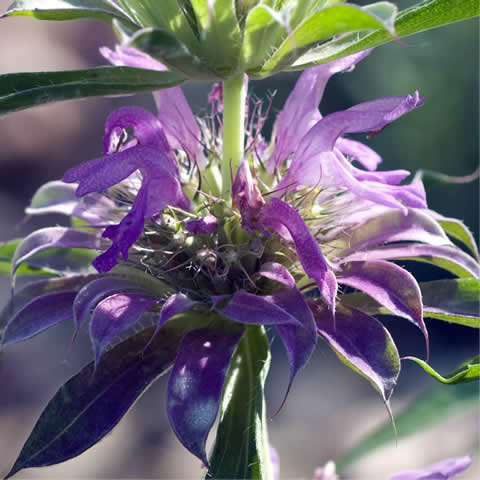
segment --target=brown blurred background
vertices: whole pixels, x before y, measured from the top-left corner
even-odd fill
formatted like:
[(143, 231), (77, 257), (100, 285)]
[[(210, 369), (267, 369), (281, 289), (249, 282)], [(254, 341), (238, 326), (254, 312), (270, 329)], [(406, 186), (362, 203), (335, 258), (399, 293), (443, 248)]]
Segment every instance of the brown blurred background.
[[(321, 107), (323, 114), (381, 96), (405, 94), (417, 89), (428, 98), (424, 107), (397, 122), (369, 142), (385, 158), (382, 168), (433, 169), (454, 175), (470, 174), (478, 165), (478, 22), (469, 21), (406, 39), (405, 44), (395, 44), (379, 48), (352, 73), (335, 77), (330, 83)], [(122, 105), (135, 104), (154, 110), (150, 94), (119, 99), (93, 99), (69, 102), (32, 109), (0, 119), (0, 240), (19, 237), (40, 226), (62, 223), (63, 218), (51, 216), (23, 224), (23, 210), (36, 189), (46, 181), (60, 178), (67, 168), (100, 155), (104, 120), (110, 111)], [(270, 435), (281, 456), (282, 478), (310, 478), (314, 468), (339, 455), (387, 418), (381, 400), (368, 383), (343, 366), (322, 344), (309, 365), (298, 376), (285, 408), (270, 422)], [(165, 379), (161, 379), (148, 391), (114, 431), (98, 445), (76, 459), (59, 466), (19, 473), (17, 478), (201, 478), (200, 462), (183, 449), (169, 428), (165, 410)], [(43, 408), (59, 386), (89, 360), (91, 354), (86, 333), (79, 339), (67, 361), (65, 356), (73, 325), (62, 325), (28, 342), (8, 348), (0, 359), (0, 474), (6, 474)], [(41, 22), (26, 18), (13, 18), (0, 21), (0, 73), (84, 68), (104, 64), (97, 47), (116, 42), (108, 26), (93, 21)], [(351, 478), (381, 480), (398, 471), (419, 467), (446, 457), (473, 453), (478, 441), (478, 413), (458, 416), (446, 424), (378, 451), (350, 470)], [(477, 332), (429, 320), (433, 366), (446, 373), (478, 350)], [(429, 194), (430, 206), (444, 214), (463, 218), (478, 237), (478, 184), (438, 188)], [(396, 412), (416, 393), (436, 386), (415, 365), (405, 364), (392, 404)], [(268, 403), (271, 414), (281, 400), (287, 381), (288, 364), (278, 341), (274, 343), (273, 367), (268, 382)], [(421, 333), (402, 319), (384, 319), (397, 341), (401, 355), (423, 355)], [(297, 78), (293, 73), (250, 84), (252, 93), (262, 98), (275, 89), (274, 110), (278, 112)], [(204, 112), (209, 84), (191, 84), (184, 88), (196, 114)], [(9, 291), (7, 279), (0, 279), (0, 304)], [(480, 478), (480, 460), (465, 478)], [(431, 270), (418, 271), (423, 278), (431, 278)], [(0, 0), (0, 10), (4, 11), (11, 1)], [(396, 1), (402, 8), (414, 2)]]

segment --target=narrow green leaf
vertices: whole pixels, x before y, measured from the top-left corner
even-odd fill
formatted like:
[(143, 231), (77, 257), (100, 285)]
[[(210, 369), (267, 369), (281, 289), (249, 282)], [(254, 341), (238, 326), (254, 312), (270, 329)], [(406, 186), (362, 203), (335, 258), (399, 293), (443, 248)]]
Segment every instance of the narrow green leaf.
[[(395, 31), (398, 39), (404, 37), (444, 25), (474, 17), (480, 15), (480, 5), (478, 0), (426, 0), (399, 13), (395, 22)], [(393, 39), (389, 32), (381, 29), (371, 33), (359, 33), (349, 34), (333, 40), (312, 49), (299, 58), (295, 62), (288, 70), (303, 70), (318, 64), (326, 63), (339, 58), (387, 43), (391, 42)]]
[[(421, 395), (404, 408), (402, 412), (396, 416), (397, 436), (398, 440), (408, 437), (413, 434), (427, 429), (458, 414), (465, 414), (475, 411), (478, 407), (479, 393), (477, 384), (468, 384), (458, 385), (453, 388), (440, 387)], [(347, 467), (377, 449), (387, 445), (396, 440), (389, 423), (385, 424), (360, 441), (349, 451), (336, 461), (339, 473), (344, 472)]]
[(262, 327), (255, 326), (249, 326), (232, 359), (220, 412), (220, 420), (213, 452), (210, 461), (210, 469), (206, 477), (207, 479), (220, 478), (243, 478), (265, 480), (271, 478), (269, 471), (270, 467), (268, 457), (268, 441), (266, 431), (266, 422), (264, 392), (264, 385), (270, 362), (270, 345)]
[(184, 82), (185, 78), (174, 72), (153, 71), (126, 67), (100, 67), (91, 69), (71, 71), (24, 73), (14, 73), (0, 76), (0, 116), (31, 107), (65, 100), (108, 95), (124, 95), (173, 87)]
[(128, 24), (133, 24), (133, 22), (126, 13), (113, 2), (109, 0), (16, 0), (10, 6), (7, 11), (0, 16), (0, 18), (11, 16), (29, 16), (41, 20), (55, 20), (59, 21), (83, 18), (93, 18), (110, 24), (114, 18), (118, 19)]
[(148, 348), (144, 349), (154, 330), (154, 327), (142, 331), (104, 354), (93, 377), (94, 367), (93, 362), (88, 365), (59, 389), (40, 417), (7, 478), (26, 468), (53, 465), (77, 456), (95, 444), (111, 431), (145, 390), (161, 375), (165, 373), (174, 361), (179, 343), (187, 330), (191, 327), (192, 319), (186, 315), (163, 327)]
[(209, 67), (206, 62), (191, 52), (186, 45), (182, 43), (173, 35), (167, 31), (156, 28), (145, 28), (135, 33), (129, 42), (130, 45), (143, 51), (159, 61), (171, 69), (183, 75), (194, 79), (210, 81), (219, 80), (220, 76), (214, 69)]
[(453, 372), (444, 377), (437, 372), (429, 365), (424, 361), (415, 357), (408, 356), (401, 359), (404, 360), (410, 360), (415, 362), (423, 368), (427, 373), (440, 382), (446, 384), (454, 384), (465, 383), (480, 380), (480, 357), (478, 356), (466, 361)]
[(292, 34), (288, 36), (262, 68), (261, 74), (271, 74), (291, 65), (294, 61), (318, 43), (340, 34), (368, 30), (380, 30), (386, 32), (388, 36), (392, 37), (393, 19), (397, 11), (396, 6), (384, 1), (369, 8), (365, 9), (352, 5), (339, 5), (323, 9), (315, 13), (301, 24)]
[(6, 242), (0, 243), (0, 259), (3, 260), (12, 260), (14, 256), (16, 250), (18, 246), (22, 241), (23, 239), (19, 238), (21, 239), (13, 239)]
[[(419, 283), (422, 293), (424, 308), (424, 318), (433, 318), (474, 328), (480, 328), (480, 308), (479, 304), (480, 294), (480, 279), (468, 278), (450, 279)], [(353, 293), (342, 295), (341, 302), (356, 308), (370, 315), (391, 315), (391, 313), (368, 296), (362, 293)]]

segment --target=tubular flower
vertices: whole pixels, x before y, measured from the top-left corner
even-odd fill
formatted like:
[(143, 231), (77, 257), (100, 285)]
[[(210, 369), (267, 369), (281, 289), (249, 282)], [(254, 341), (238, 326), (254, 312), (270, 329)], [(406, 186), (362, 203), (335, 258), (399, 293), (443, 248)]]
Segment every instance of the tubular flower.
[[(229, 363), (246, 329), (251, 325), (269, 326), (284, 344), (290, 364), (289, 389), (297, 372), (308, 362), (319, 336), (349, 365), (373, 383), (387, 406), (400, 370), (400, 358), (390, 334), (372, 314), (389, 313), (406, 319), (419, 328), (428, 343), (428, 334), (423, 318), (430, 306), (412, 274), (392, 261), (405, 259), (431, 263), (459, 276), (479, 277), (477, 252), (470, 255), (450, 241), (442, 228), (440, 216), (428, 210), (422, 182), (402, 183), (410, 173), (405, 171), (376, 171), (381, 159), (371, 148), (342, 136), (347, 133), (376, 132), (424, 102), (418, 94), (374, 100), (322, 117), (318, 108), (327, 80), (336, 73), (348, 71), (367, 54), (361, 53), (305, 71), (277, 118), (270, 146), (260, 131), (266, 118), (259, 103), (248, 109), (245, 156), (233, 176), (232, 199), (219, 199), (221, 173), (217, 161), (223, 149), (217, 133), (221, 128), (222, 90), (216, 85), (210, 97), (212, 116), (203, 120), (194, 117), (179, 87), (154, 94), (158, 111), (156, 115), (132, 106), (114, 111), (106, 121), (102, 157), (68, 170), (62, 182), (49, 183), (34, 199), (28, 213), (58, 212), (83, 219), (82, 227), (44, 229), (24, 239), (12, 261), (14, 271), (41, 253), (41, 265), (65, 276), (25, 285), (17, 294), (12, 315), (2, 340), (5, 345), (24, 340), (72, 316), (77, 330), (89, 322), (96, 371), (102, 368), (103, 357), (120, 339), (139, 326), (150, 327), (145, 349), (147, 355), (171, 325), (188, 316), (193, 322), (177, 342), (169, 342), (175, 352), (168, 388), (167, 411), (173, 429), (185, 447), (207, 464), (205, 441), (218, 412)], [(114, 52), (104, 48), (103, 54), (115, 64), (162, 69), (162, 65), (135, 49), (119, 47)], [(64, 247), (102, 253), (92, 261), (97, 273), (82, 263), (61, 269), (55, 256)], [(37, 311), (51, 309), (52, 301), (59, 307), (39, 321)]]

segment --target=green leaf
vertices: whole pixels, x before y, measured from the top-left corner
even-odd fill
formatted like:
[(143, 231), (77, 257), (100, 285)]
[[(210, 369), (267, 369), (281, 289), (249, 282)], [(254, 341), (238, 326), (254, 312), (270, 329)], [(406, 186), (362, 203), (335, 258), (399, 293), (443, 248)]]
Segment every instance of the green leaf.
[[(451, 279), (420, 283), (424, 305), (423, 312), (424, 318), (433, 318), (474, 328), (480, 328), (479, 300), (480, 292), (480, 279), (468, 278)], [(390, 312), (365, 294), (361, 293), (352, 293), (341, 296), (341, 302), (356, 308), (370, 315), (392, 315)]]
[(408, 356), (401, 359), (404, 360), (412, 360), (422, 367), (427, 373), (440, 382), (446, 384), (454, 384), (465, 383), (480, 380), (480, 357), (477, 356), (463, 363), (453, 372), (444, 377), (437, 372), (429, 365), (424, 361), (415, 357)]
[(242, 35), (236, 14), (236, 0), (216, 0), (212, 7), (208, 7), (208, 0), (190, 0), (191, 5), (196, 16), (200, 34), (201, 44), (201, 57), (222, 76), (228, 77), (234, 74), (239, 62), (242, 43)]
[(368, 30), (377, 30), (384, 31), (391, 39), (393, 34), (393, 20), (398, 9), (393, 4), (386, 2), (381, 2), (369, 6), (369, 8), (362, 8), (352, 5), (339, 5), (323, 9), (315, 13), (301, 24), (292, 34), (287, 37), (273, 55), (265, 64), (259, 73), (258, 76), (270, 75), (291, 65), (298, 58), (318, 43), (340, 34)]
[(29, 16), (41, 20), (55, 20), (59, 21), (83, 18), (91, 18), (103, 21), (110, 24), (114, 18), (118, 19), (128, 24), (134, 24), (128, 15), (113, 2), (109, 0), (16, 0), (10, 6), (7, 11), (0, 16), (0, 18), (11, 16)]
[(475, 328), (480, 328), (480, 307), (479, 303), (480, 295), (480, 279), (468, 278), (462, 279), (454, 279), (433, 281), (420, 284), (423, 296), (424, 308), (424, 316), (427, 317), (446, 321), (451, 323), (455, 323)]
[[(478, 385), (473, 383), (469, 384), (458, 385), (453, 388), (440, 387), (419, 396), (413, 401), (396, 417), (397, 435), (397, 440), (406, 438), (413, 434), (427, 429), (432, 426), (442, 422), (455, 415), (473, 412), (478, 408), (478, 402), (479, 398)], [(393, 442), (396, 440), (389, 423), (385, 424), (363, 439), (339, 459), (336, 462), (339, 473), (344, 472), (347, 467), (375, 450)]]
[(60, 388), (41, 415), (15, 463), (6, 478), (25, 468), (53, 465), (77, 456), (95, 444), (113, 429), (140, 396), (158, 377), (166, 372), (174, 361), (179, 343), (192, 324), (192, 316), (177, 317), (175, 321), (163, 327), (147, 349), (145, 348), (153, 333), (154, 327), (144, 330), (105, 353), (93, 377), (94, 367), (93, 361)]
[(154, 71), (125, 67), (100, 67), (91, 69), (71, 71), (24, 73), (14, 73), (0, 76), (0, 116), (31, 107), (65, 100), (108, 95), (125, 95), (168, 88), (184, 83), (185, 78), (173, 72)]
[(206, 62), (191, 52), (186, 45), (180, 42), (175, 36), (164, 30), (156, 28), (146, 28), (136, 32), (130, 40), (129, 45), (139, 49), (161, 62), (171, 69), (187, 77), (209, 81), (219, 80), (220, 76), (214, 69), (209, 67)]
[(244, 478), (265, 480), (271, 478), (269, 473), (268, 442), (266, 431), (266, 422), (264, 394), (264, 385), (270, 362), (270, 346), (263, 328), (256, 326), (249, 326), (246, 333), (238, 346), (230, 365), (224, 396), (220, 410), (220, 420), (213, 452), (210, 461), (210, 469), (206, 477), (207, 479), (220, 478)]
[[(478, 0), (426, 0), (399, 13), (395, 22), (395, 31), (397, 38), (400, 38), (445, 25), (480, 15), (480, 5)], [(394, 40), (387, 30), (378, 30), (371, 33), (359, 33), (349, 34), (333, 40), (312, 49), (297, 60), (288, 70), (303, 70), (318, 64), (329, 62), (342, 57), (387, 43)]]
[(478, 249), (474, 238), (472, 234), (466, 225), (461, 221), (457, 219), (451, 218), (440, 218), (437, 220), (447, 235), (448, 235), (464, 244), (470, 251), (477, 260), (480, 260)]
[(133, 18), (143, 27), (149, 27), (161, 29), (170, 33), (190, 48), (197, 49), (199, 45), (198, 40), (192, 28), (191, 18), (187, 16), (188, 12), (181, 7), (181, 0), (161, 0), (161, 5), (159, 5), (158, 0), (121, 0), (120, 2)]

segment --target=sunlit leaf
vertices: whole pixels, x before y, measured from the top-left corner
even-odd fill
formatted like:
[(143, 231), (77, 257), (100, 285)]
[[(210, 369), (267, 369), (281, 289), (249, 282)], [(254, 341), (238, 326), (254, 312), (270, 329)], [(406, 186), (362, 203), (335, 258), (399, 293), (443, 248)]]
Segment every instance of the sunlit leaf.
[(321, 42), (339, 34), (369, 30), (378, 30), (393, 39), (393, 20), (397, 11), (395, 5), (388, 2), (381, 2), (363, 9), (354, 5), (339, 5), (323, 9), (315, 13), (296, 28), (292, 35), (289, 35), (264, 65), (259, 75), (261, 76), (271, 74), (289, 66), (298, 58), (314, 46)]
[[(404, 37), (444, 25), (474, 17), (480, 15), (480, 5), (478, 0), (426, 0), (400, 12), (395, 21), (395, 32), (398, 38)], [(317, 64), (325, 63), (363, 50), (387, 43), (394, 40), (387, 30), (378, 30), (371, 33), (354, 33), (342, 36), (312, 49), (299, 58), (288, 70), (303, 70)]]
[(11, 16), (30, 16), (42, 20), (71, 20), (81, 18), (91, 18), (103, 21), (109, 24), (115, 18), (127, 23), (132, 23), (132, 21), (125, 12), (116, 5), (113, 1), (107, 0), (15, 0), (9, 7), (6, 12), (0, 15), (0, 18)]

